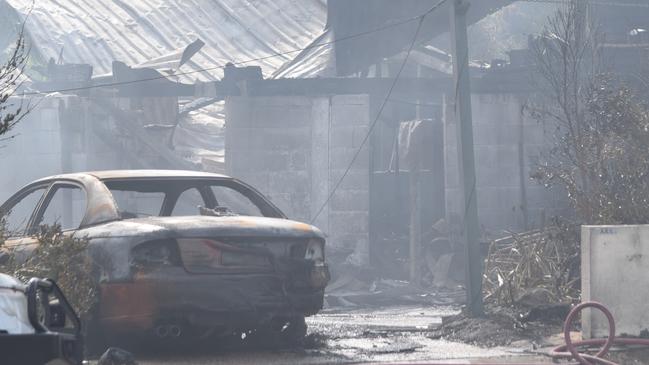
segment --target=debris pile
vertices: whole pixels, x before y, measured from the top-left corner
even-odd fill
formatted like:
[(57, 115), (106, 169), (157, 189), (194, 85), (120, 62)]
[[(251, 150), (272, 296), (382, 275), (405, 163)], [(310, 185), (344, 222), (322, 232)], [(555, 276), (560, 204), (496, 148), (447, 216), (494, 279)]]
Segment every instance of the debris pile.
[(512, 307), (488, 305), (485, 309), (486, 317), (472, 318), (463, 313), (444, 318), (441, 326), (431, 331), (428, 337), (432, 339), (438, 339), (442, 338), (449, 341), (465, 343), (489, 348), (497, 346), (506, 346), (521, 341), (527, 341), (540, 347), (547, 345), (541, 342), (549, 336), (561, 332), (561, 319), (526, 322), (522, 310)]
[(445, 318), (441, 326), (430, 334), (430, 338), (441, 338), (489, 347), (509, 345), (516, 341), (525, 340), (538, 344), (548, 335), (560, 333), (563, 320), (570, 310), (572, 304), (579, 301), (580, 293), (580, 265), (578, 225), (556, 219), (551, 224), (541, 229), (515, 234), (493, 241), (490, 246), (485, 262), (483, 288), (486, 305), (486, 316), (481, 318), (473, 318), (463, 313)]
[(579, 300), (580, 288), (580, 266), (579, 233), (577, 225), (556, 219), (551, 226), (523, 233), (518, 233), (493, 241), (489, 250), (485, 264), (483, 287), (486, 302), (506, 306), (515, 305), (532, 308), (536, 308), (561, 303), (573, 303)]
[(342, 307), (377, 307), (399, 305), (427, 305), (446, 306), (457, 305), (465, 300), (464, 288), (460, 286), (448, 287), (436, 287), (432, 288), (414, 284), (409, 281), (381, 278), (371, 273), (362, 273), (357, 270), (348, 269), (338, 275), (327, 288), (325, 296), (325, 308)]

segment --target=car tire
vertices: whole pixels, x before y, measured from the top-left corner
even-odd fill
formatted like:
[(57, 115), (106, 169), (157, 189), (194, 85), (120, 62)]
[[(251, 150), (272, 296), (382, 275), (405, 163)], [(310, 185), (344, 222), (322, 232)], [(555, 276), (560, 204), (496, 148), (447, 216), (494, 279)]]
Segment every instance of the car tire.
[(285, 344), (289, 346), (301, 346), (307, 333), (307, 326), (304, 316), (297, 316), (289, 319), (284, 327), (281, 331), (280, 337)]
[(272, 349), (298, 347), (302, 345), (307, 331), (307, 327), (304, 316), (297, 316), (288, 318), (277, 318), (266, 324), (255, 329), (250, 335), (248, 339), (249, 343), (256, 347)]

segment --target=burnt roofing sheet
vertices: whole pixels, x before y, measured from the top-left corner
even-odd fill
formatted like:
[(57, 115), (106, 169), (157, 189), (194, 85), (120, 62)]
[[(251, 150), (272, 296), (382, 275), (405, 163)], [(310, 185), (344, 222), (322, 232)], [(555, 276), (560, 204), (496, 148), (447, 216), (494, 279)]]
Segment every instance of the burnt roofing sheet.
[(141, 65), (151, 63), (173, 69), (184, 47), (198, 38), (206, 43), (205, 47), (179, 70), (183, 73), (218, 67), (208, 72), (196, 72), (183, 77), (183, 81), (216, 79), (222, 77), (222, 70), (217, 68), (228, 62), (241, 62), (280, 53), (286, 53), (277, 57), (267, 58), (253, 63), (261, 66), (265, 74), (269, 75), (297, 54), (288, 52), (305, 46), (320, 34), (326, 20), (326, 0), (215, 0), (139, 0), (135, 1), (115, 0), (54, 0), (48, 1), (6, 0), (23, 18), (28, 14), (26, 28), (38, 51), (46, 59), (53, 58), (57, 60), (61, 51), (65, 63), (87, 63), (94, 67), (96, 75), (110, 72), (112, 60), (122, 61), (129, 65)]

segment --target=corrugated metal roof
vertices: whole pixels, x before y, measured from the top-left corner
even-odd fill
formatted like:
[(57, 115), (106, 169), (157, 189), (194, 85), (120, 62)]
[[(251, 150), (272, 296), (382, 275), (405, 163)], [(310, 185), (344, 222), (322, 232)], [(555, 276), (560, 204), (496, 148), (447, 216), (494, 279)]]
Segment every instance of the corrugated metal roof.
[[(205, 47), (178, 71), (188, 72), (221, 66), (228, 62), (240, 62), (285, 52), (304, 47), (321, 33), (326, 20), (326, 0), (181, 0), (139, 0), (135, 1), (117, 0), (51, 0), (45, 1), (19, 0), (5, 0), (23, 16), (29, 13), (26, 28), (35, 46), (44, 57), (58, 59), (62, 48), (64, 61), (68, 63), (87, 63), (95, 67), (95, 75), (110, 72), (112, 60), (122, 61), (129, 65), (145, 64), (153, 60), (156, 65), (174, 66), (173, 62), (160, 62), (178, 55), (186, 45), (199, 38), (206, 43)], [(265, 75), (270, 75), (283, 64), (296, 56), (298, 52), (265, 59), (253, 63), (261, 66)], [(203, 73), (196, 73), (183, 77), (184, 81), (197, 80), (210, 80), (222, 77), (222, 70), (218, 69)]]

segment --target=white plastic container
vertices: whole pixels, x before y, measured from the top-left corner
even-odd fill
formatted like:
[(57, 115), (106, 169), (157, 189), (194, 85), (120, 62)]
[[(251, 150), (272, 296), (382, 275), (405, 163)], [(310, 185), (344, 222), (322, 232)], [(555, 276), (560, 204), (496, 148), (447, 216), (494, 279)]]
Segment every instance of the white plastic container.
[[(639, 336), (641, 332), (649, 330), (649, 313), (647, 309), (649, 302), (649, 225), (622, 225), (618, 226), (581, 226), (581, 265), (582, 301), (598, 301), (611, 310), (616, 324), (616, 335), (628, 335)], [(582, 337), (587, 338), (607, 337), (608, 333), (608, 323), (605, 317), (596, 310), (587, 309), (582, 312)]]

